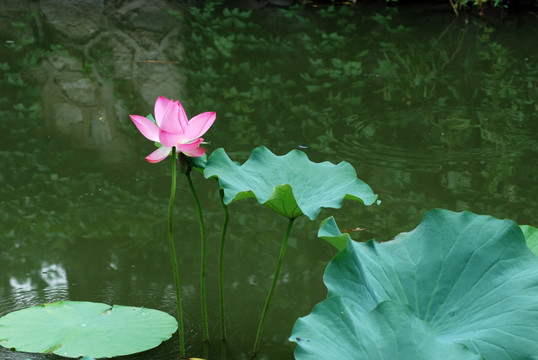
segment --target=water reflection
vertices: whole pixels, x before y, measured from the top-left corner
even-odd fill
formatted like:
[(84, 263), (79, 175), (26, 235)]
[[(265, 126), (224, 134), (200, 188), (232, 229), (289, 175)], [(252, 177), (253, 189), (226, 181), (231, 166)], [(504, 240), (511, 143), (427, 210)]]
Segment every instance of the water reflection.
[[(149, 150), (127, 118), (128, 113), (149, 113), (156, 96), (181, 97), (190, 115), (208, 110), (217, 110), (218, 118), (211, 135), (210, 151), (222, 145), (235, 160), (244, 162), (253, 147), (264, 144), (279, 155), (299, 146), (313, 161), (349, 161), (380, 196), (382, 205), (367, 208), (347, 202), (342, 210), (323, 210), (319, 219), (335, 214), (341, 227), (366, 229), (351, 235), (360, 240), (386, 240), (417, 225), (426, 210), (437, 207), (486, 213), (532, 225), (538, 208), (532, 201), (537, 191), (537, 58), (534, 49), (537, 27), (527, 27), (525, 20), (494, 28), (484, 20), (459, 21), (450, 14), (422, 16), (384, 9), (354, 13), (348, 6), (315, 12), (304, 8), (271, 8), (255, 11), (224, 10), (213, 5), (200, 9), (171, 4), (183, 17), (169, 15), (166, 7), (152, 4), (142, 10), (141, 3), (95, 2), (99, 7), (72, 35), (64, 23), (42, 25), (56, 16), (70, 19), (76, 15), (51, 8), (49, 1), (24, 3), (7, 12), (13, 21), (0, 66), (0, 113), (5, 121), (0, 122), (0, 234), (0, 316), (19, 308), (65, 299), (158, 308), (174, 315), (175, 309), (171, 270), (166, 249), (166, 211), (169, 187), (167, 164), (146, 164), (142, 158)], [(225, 264), (229, 343), (219, 342), (217, 274), (217, 252), (221, 215), (216, 184), (193, 174), (205, 213), (208, 236), (208, 300), (212, 342), (208, 350), (200, 343), (199, 274), (199, 248), (196, 216), (186, 183), (179, 178), (176, 207), (177, 229), (189, 353), (199, 356), (207, 352), (210, 359), (247, 359), (285, 226), (281, 219), (250, 201), (232, 203)], [(288, 336), (296, 318), (306, 314), (327, 294), (321, 279), (326, 263), (335, 253), (331, 246), (316, 239), (318, 221), (296, 220), (264, 334), (261, 359), (292, 359)], [(178, 351), (173, 340), (158, 348), (127, 359), (172, 359)], [(28, 358), (1, 348), (0, 357), (11, 359)]]
[[(66, 270), (60, 265), (43, 263), (39, 272), (40, 281), (36, 283), (35, 279), (33, 280), (29, 273), (26, 278), (19, 278), (12, 276), (9, 278), (9, 282), (12, 288), (12, 292), (15, 293), (24, 292), (44, 287), (40, 283), (46, 283), (45, 289), (64, 288), (68, 285)], [(35, 278), (35, 273), (33, 277)]]
[(13, 277), (9, 278), (9, 282), (12, 288), (17, 291), (21, 290), (24, 291), (28, 291), (32, 289), (33, 288), (32, 284), (31, 279), (26, 279), (22, 281), (20, 281), (17, 279)]

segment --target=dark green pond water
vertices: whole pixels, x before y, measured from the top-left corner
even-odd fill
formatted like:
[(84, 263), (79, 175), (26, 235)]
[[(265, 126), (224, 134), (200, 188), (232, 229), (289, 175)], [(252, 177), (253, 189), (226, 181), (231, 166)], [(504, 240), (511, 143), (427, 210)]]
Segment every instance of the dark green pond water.
[[(155, 148), (137, 132), (127, 115), (153, 113), (152, 103), (159, 95), (180, 98), (190, 116), (209, 110), (217, 111), (217, 120), (206, 136), (208, 153), (221, 146), (237, 161), (244, 162), (254, 147), (264, 145), (280, 156), (301, 144), (312, 161), (349, 162), (380, 197), (381, 205), (366, 207), (347, 201), (341, 210), (325, 209), (314, 222), (304, 217), (296, 221), (266, 324), (259, 359), (293, 359), (293, 348), (287, 340), (296, 319), (309, 313), (327, 294), (321, 278), (328, 262), (337, 251), (316, 237), (319, 222), (333, 214), (341, 228), (365, 228), (352, 236), (357, 240), (389, 240), (399, 233), (413, 229), (428, 209), (467, 210), (536, 226), (538, 183), (538, 20), (525, 14), (500, 20), (496, 15), (457, 17), (449, 11), (376, 8), (281, 9), (269, 8), (247, 12), (211, 8), (194, 10), (176, 4), (171, 15), (166, 5), (149, 7), (147, 19), (154, 25), (143, 24), (144, 8), (101, 3), (98, 26), (81, 35), (60, 29), (45, 1), (5, 10), (0, 86), (0, 316), (33, 305), (67, 299), (149, 307), (175, 314), (175, 294), (168, 252), (166, 219), (170, 181), (168, 161), (151, 165), (143, 159)], [(211, 341), (205, 348), (201, 340), (199, 293), (199, 232), (194, 205), (184, 177), (179, 176), (175, 206), (175, 233), (182, 283), (188, 356), (216, 359), (248, 359), (287, 221), (251, 200), (230, 204), (230, 222), (225, 258), (225, 289), (228, 318), (228, 342), (221, 345), (217, 280), (218, 246), (222, 216), (216, 184), (196, 173), (192, 176), (203, 206), (208, 236), (208, 300)], [(176, 337), (157, 348), (125, 359), (178, 359)], [(0, 359), (51, 359), (55, 356), (15, 353), (0, 347)]]

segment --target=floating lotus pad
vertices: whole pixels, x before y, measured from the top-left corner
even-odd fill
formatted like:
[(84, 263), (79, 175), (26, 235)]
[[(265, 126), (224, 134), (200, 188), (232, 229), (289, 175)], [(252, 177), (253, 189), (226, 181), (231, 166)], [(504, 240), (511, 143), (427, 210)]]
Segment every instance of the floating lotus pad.
[[(528, 248), (520, 228), (512, 221), (477, 215), (468, 212), (456, 213), (444, 210), (434, 210), (427, 213), (422, 222), (414, 231), (398, 235), (394, 240), (385, 243), (348, 241), (346, 247), (328, 265), (324, 278), (328, 291), (328, 299), (317, 305), (309, 316), (298, 319), (289, 340), (298, 343), (294, 358), (301, 360), (326, 358), (337, 359), (362, 358), (409, 359), (497, 359), (501, 360), (532, 359), (538, 352), (538, 258)], [(326, 227), (325, 237), (332, 228)], [(332, 235), (341, 236), (337, 230)]]
[(305, 153), (296, 149), (283, 156), (278, 156), (274, 154), (265, 147), (259, 147), (254, 149), (249, 159), (242, 165), (233, 162), (222, 148), (216, 150), (209, 156), (204, 173), (205, 178), (217, 177), (221, 188), (224, 190), (224, 200), (225, 204), (246, 198), (255, 198), (259, 202), (285, 217), (292, 219), (304, 214), (312, 220), (316, 218), (323, 207), (332, 208), (341, 208), (344, 199), (351, 199), (360, 201), (367, 205), (371, 205), (376, 201), (377, 197), (366, 183), (358, 179), (355, 171), (349, 163), (343, 162), (335, 165), (329, 162), (315, 163), (309, 160)]
[(177, 331), (177, 322), (173, 317), (161, 311), (150, 309), (89, 302), (61, 301), (19, 310), (0, 317), (0, 345), (6, 348), (27, 352), (42, 353), (53, 353), (64, 357), (77, 358), (83, 356), (95, 358), (112, 357), (141, 352), (155, 347), (171, 337)]

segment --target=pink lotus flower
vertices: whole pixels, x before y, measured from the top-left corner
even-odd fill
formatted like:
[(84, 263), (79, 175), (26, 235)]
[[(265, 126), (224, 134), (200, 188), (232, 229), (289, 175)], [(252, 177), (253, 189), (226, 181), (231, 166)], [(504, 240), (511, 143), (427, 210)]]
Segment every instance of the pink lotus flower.
[(203, 140), (201, 137), (212, 125), (216, 118), (216, 112), (205, 112), (197, 115), (189, 121), (182, 105), (177, 101), (170, 100), (159, 95), (154, 108), (155, 122), (145, 117), (137, 115), (131, 115), (129, 116), (143, 136), (152, 141), (158, 142), (163, 145), (153, 152), (144, 159), (151, 163), (156, 163), (161, 161), (167, 157), (172, 150), (172, 147), (176, 147), (177, 153), (181, 152), (190, 157), (201, 157), (205, 152), (204, 148), (199, 147)]

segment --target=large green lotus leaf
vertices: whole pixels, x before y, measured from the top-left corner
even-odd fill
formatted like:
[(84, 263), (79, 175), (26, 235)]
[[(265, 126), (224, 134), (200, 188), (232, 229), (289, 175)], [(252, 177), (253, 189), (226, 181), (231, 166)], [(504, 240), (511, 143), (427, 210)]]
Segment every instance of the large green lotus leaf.
[(534, 227), (527, 225), (520, 225), (520, 227), (525, 237), (527, 245), (531, 250), (534, 254), (538, 256), (538, 229)]
[(358, 179), (355, 171), (349, 163), (343, 162), (335, 165), (329, 162), (315, 163), (309, 160), (305, 153), (299, 150), (293, 150), (284, 156), (278, 156), (274, 154), (265, 147), (259, 147), (254, 149), (249, 159), (242, 165), (233, 162), (222, 148), (214, 151), (209, 157), (204, 173), (205, 178), (217, 177), (221, 188), (224, 190), (224, 200), (225, 204), (245, 198), (253, 198), (280, 214), (291, 219), (304, 214), (312, 220), (316, 218), (323, 207), (332, 208), (341, 208), (344, 199), (358, 200), (369, 206), (376, 201), (377, 197), (366, 183)]
[(3, 347), (25, 352), (46, 353), (53, 353), (61, 356), (73, 358), (84, 356), (96, 358), (112, 357), (140, 352), (156, 347), (165, 340), (169, 339), (177, 329), (177, 322), (173, 317), (161, 311), (151, 309), (123, 306), (111, 306), (106, 304), (89, 302), (61, 301), (19, 310), (0, 317), (0, 343)]
[(295, 359), (306, 360), (328, 359), (335, 360), (364, 359), (419, 360), (478, 360), (484, 358), (469, 350), (464, 345), (442, 341), (432, 330), (428, 324), (422, 321), (415, 316), (412, 308), (394, 301), (386, 301), (382, 302), (370, 312), (356, 311), (353, 301), (341, 296), (334, 296), (326, 300), (317, 306), (310, 315), (298, 321), (294, 328), (291, 340), (299, 344), (295, 353)]
[[(432, 210), (426, 214), (420, 225), (411, 232), (400, 234), (392, 241), (381, 243), (373, 241), (366, 243), (348, 242), (346, 247), (329, 263), (324, 278), (329, 297), (343, 296), (346, 310), (340, 309), (341, 315), (348, 313), (361, 313), (354, 318), (361, 318), (366, 313), (384, 314), (379, 308), (381, 303), (391, 301), (413, 308), (412, 314), (441, 342), (464, 345), (473, 352), (487, 359), (531, 359), (538, 354), (538, 258), (529, 250), (519, 226), (510, 220), (500, 220), (467, 212), (457, 213), (445, 210)], [(351, 321), (357, 332), (350, 335), (348, 327), (340, 331), (342, 319), (328, 310), (320, 311), (325, 306), (333, 307), (333, 300), (329, 299), (319, 304), (313, 313), (297, 321), (291, 339), (309, 339), (307, 349), (304, 341), (298, 341), (297, 360), (310, 359), (309, 355), (330, 347), (335, 354), (342, 354), (343, 342), (349, 347), (365, 346), (371, 340), (368, 336), (379, 331), (375, 322), (368, 326)], [(419, 347), (422, 339), (417, 337), (411, 340), (410, 354), (400, 350), (398, 359), (416, 359), (413, 347)], [(324, 327), (308, 327), (309, 317), (323, 315)], [(326, 338), (333, 332), (346, 339), (336, 347)], [(395, 326), (392, 330), (400, 342), (406, 332)], [(444, 359), (441, 352), (438, 357), (423, 357), (423, 359)], [(331, 359), (347, 359), (343, 354)], [(409, 337), (415, 337), (414, 332), (409, 332)], [(387, 339), (376, 339), (380, 344)], [(392, 346), (399, 345), (393, 338)]]

